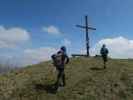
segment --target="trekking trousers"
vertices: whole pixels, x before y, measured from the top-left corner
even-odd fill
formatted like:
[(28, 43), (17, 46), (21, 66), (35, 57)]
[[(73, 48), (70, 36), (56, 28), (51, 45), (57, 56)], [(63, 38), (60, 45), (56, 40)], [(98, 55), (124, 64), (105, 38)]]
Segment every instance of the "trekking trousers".
[(103, 55), (102, 57), (104, 62), (107, 62), (108, 60), (107, 55)]
[(66, 85), (65, 76), (64, 68), (59, 68), (61, 69), (58, 69), (57, 82), (56, 82), (58, 86), (62, 83), (59, 83), (62, 81), (63, 82), (63, 86), (65, 86)]

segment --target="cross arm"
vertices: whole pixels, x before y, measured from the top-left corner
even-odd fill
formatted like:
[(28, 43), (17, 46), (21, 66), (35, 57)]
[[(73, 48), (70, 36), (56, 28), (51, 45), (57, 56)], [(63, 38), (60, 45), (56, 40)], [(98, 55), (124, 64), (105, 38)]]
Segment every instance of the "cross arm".
[[(76, 25), (76, 27), (82, 28), (86, 28), (86, 26)], [(87, 27), (87, 28), (92, 30), (96, 30), (96, 28), (91, 27)]]

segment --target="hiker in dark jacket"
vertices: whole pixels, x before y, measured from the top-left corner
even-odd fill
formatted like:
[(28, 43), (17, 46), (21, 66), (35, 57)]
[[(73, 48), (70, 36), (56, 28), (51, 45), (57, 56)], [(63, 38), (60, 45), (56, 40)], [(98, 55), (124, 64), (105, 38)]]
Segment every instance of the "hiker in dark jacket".
[(103, 59), (104, 65), (104, 70), (106, 67), (106, 63), (108, 60), (108, 53), (109, 53), (108, 49), (107, 49), (105, 44), (104, 43), (100, 51), (101, 55)]
[[(66, 65), (69, 61), (69, 57), (67, 55), (66, 51), (66, 47), (64, 46), (62, 46), (58, 52), (57, 53), (57, 54), (52, 55), (52, 58), (54, 62), (54, 66), (55, 66), (58, 72), (56, 84), (55, 83), (56, 86), (56, 88), (57, 90), (60, 85), (65, 86), (66, 85), (65, 74), (64, 70), (65, 66), (65, 63)], [(61, 80), (63, 84), (60, 83)]]

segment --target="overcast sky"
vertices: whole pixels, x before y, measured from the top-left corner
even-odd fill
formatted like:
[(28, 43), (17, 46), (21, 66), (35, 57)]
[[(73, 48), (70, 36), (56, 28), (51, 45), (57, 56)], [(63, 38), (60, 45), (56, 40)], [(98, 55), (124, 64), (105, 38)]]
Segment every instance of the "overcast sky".
[(85, 53), (85, 35), (84, 30), (75, 27), (76, 24), (84, 25), (84, 16), (88, 14), (89, 25), (98, 29), (95, 31), (90, 31), (89, 34), (91, 42), (91, 55), (98, 54), (100, 49), (101, 45), (105, 43), (109, 49), (111, 57), (118, 58), (133, 58), (133, 19), (132, 21), (133, 15), (133, 0), (0, 0), (0, 58), (3, 62), (17, 64), (22, 65), (27, 64), (31, 64), (50, 59), (50, 55), (57, 51), (60, 46), (65, 45), (68, 49), (69, 56), (72, 53)]

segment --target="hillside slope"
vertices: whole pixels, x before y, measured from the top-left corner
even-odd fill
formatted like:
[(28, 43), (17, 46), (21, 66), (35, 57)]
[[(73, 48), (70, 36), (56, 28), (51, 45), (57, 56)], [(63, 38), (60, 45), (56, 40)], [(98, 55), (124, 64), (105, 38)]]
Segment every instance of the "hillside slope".
[(50, 62), (44, 62), (36, 65), (30, 66), (18, 71), (13, 71), (3, 75), (0, 75), (0, 100), (133, 100), (133, 60), (109, 60), (107, 69), (102, 69), (102, 63), (100, 58), (75, 58), (70, 61), (70, 62), (66, 67), (67, 82), (67, 86), (63, 89), (62, 89), (58, 92), (56, 94), (52, 93), (51, 85), (55, 82), (56, 78), (56, 74), (57, 74), (54, 68)]

